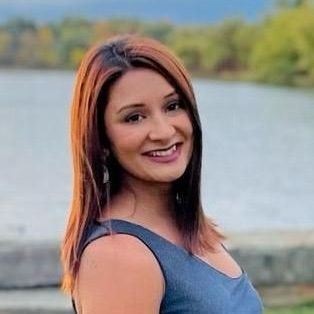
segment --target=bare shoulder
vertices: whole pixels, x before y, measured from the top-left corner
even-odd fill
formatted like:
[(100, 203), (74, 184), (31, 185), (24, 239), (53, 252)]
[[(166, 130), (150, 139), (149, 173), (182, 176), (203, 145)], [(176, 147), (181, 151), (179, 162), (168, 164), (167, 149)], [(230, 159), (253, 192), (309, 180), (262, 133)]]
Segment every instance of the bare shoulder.
[(128, 313), (132, 314), (151, 313), (159, 313), (159, 309), (164, 289), (164, 279), (159, 264), (150, 249), (140, 240), (134, 236), (123, 234), (116, 234), (102, 237), (90, 243), (83, 252), (80, 263), (77, 284), (77, 296), (79, 300), (79, 306), (82, 310), (83, 314), (113, 313), (117, 314)]

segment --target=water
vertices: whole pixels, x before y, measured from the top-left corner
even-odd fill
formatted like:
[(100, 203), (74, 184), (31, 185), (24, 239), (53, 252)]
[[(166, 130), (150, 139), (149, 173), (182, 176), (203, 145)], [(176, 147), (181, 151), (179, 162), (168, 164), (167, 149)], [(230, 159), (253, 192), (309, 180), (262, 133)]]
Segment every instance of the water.
[[(215, 219), (223, 230), (231, 231), (281, 229), (314, 229), (314, 90), (264, 86), (247, 83), (224, 82), (194, 79), (194, 85), (203, 127), (203, 156), (202, 195), (204, 208), (207, 214)], [(0, 70), (0, 241), (21, 238), (29, 240), (48, 239), (61, 239), (64, 230), (71, 193), (71, 170), (69, 142), (69, 105), (71, 98), (74, 76), (74, 72), (54, 71)]]

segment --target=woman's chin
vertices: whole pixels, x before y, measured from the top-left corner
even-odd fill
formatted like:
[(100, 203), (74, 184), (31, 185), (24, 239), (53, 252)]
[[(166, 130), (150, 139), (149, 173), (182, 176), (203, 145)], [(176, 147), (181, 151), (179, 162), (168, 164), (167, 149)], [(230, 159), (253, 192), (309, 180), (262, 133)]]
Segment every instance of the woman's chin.
[(185, 169), (179, 169), (181, 170), (165, 173), (163, 176), (160, 172), (155, 176), (151, 176), (150, 180), (148, 181), (155, 182), (170, 183), (180, 178), (184, 173)]

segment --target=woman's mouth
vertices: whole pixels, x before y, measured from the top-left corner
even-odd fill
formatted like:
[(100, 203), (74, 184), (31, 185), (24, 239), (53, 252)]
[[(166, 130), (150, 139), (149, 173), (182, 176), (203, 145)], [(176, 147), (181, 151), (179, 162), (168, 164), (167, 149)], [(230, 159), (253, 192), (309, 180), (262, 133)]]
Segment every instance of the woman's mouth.
[(149, 158), (149, 159), (155, 162), (159, 162), (164, 163), (175, 161), (179, 156), (181, 151), (181, 147), (182, 143), (177, 143), (165, 150), (157, 150), (151, 151), (143, 155), (150, 157)]

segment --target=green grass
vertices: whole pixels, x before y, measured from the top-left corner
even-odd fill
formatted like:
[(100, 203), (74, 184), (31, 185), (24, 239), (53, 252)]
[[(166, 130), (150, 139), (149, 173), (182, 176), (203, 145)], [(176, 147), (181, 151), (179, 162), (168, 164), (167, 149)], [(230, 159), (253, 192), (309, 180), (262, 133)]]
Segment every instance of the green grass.
[(265, 314), (314, 314), (314, 301), (313, 301), (299, 305), (289, 307), (267, 308), (265, 310)]

